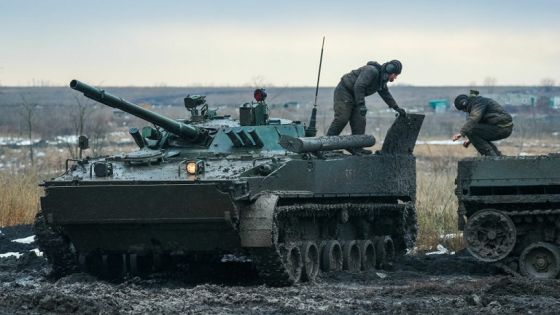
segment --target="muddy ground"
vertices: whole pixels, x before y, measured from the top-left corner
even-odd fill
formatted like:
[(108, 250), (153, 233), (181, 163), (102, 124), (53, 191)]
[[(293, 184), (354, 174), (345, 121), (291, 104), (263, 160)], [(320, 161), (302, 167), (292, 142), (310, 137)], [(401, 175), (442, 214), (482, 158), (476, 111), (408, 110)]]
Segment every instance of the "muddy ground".
[(388, 313), (446, 313), (471, 314), (476, 313), (551, 314), (560, 312), (560, 280), (541, 281), (537, 282), (526, 279), (507, 276), (490, 266), (478, 263), (465, 254), (403, 256), (394, 266), (393, 270), (373, 271), (356, 275), (344, 272), (320, 275), (316, 282), (285, 288), (273, 288), (263, 285), (247, 266), (231, 265), (223, 266), (222, 270), (213, 270), (213, 278), (201, 277), (194, 278), (182, 275), (154, 275), (148, 278), (130, 278), (118, 283), (97, 280), (85, 274), (74, 274), (55, 281), (48, 277), (48, 266), (45, 260), (32, 252), (34, 244), (16, 243), (11, 240), (31, 236), (31, 229), (27, 225), (13, 228), (3, 228), (0, 237), (0, 254), (7, 252), (26, 253), (18, 258), (13, 256), (0, 258), (0, 314), (74, 313), (85, 314), (155, 313), (249, 314), (274, 313), (286, 314), (305, 313), (357, 314)]

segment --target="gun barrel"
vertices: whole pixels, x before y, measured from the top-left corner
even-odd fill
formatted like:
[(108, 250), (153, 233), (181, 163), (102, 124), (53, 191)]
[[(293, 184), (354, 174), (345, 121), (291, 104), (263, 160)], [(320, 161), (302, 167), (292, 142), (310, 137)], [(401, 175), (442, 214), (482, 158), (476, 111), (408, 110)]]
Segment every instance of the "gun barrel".
[(282, 135), (278, 143), (286, 150), (296, 153), (304, 153), (322, 151), (345, 149), (360, 148), (373, 146), (375, 143), (375, 139), (373, 135), (358, 135), (336, 136), (305, 137), (296, 138), (289, 136)]
[(111, 107), (116, 108), (159, 126), (168, 131), (182, 137), (189, 139), (195, 139), (202, 133), (199, 128), (183, 123), (179, 122), (167, 117), (145, 109), (137, 105), (115, 96), (77, 80), (72, 80), (70, 83), (70, 87), (75, 90), (82, 92), (84, 96)]

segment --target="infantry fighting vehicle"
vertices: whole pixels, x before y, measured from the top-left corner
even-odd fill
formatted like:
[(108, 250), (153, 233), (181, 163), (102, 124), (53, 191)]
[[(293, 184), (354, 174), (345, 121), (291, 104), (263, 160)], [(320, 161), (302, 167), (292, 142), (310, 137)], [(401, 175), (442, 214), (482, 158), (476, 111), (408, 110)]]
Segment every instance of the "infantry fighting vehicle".
[(327, 271), (343, 269), (357, 271), (384, 265), (395, 255), (412, 246), (416, 235), (415, 194), (416, 190), (414, 146), (423, 118), (422, 114), (399, 117), (388, 131), (381, 150), (375, 154), (364, 156), (347, 155), (341, 151), (375, 145), (373, 136), (304, 137), (313, 133), (314, 122), (307, 129), (301, 122), (270, 118), (263, 89), (255, 90), (255, 102), (241, 104), (238, 121), (210, 109), (203, 96), (188, 96), (184, 103), (191, 116), (189, 120), (173, 120), (73, 79), (70, 87), (103, 104), (123, 110), (154, 124), (139, 130), (132, 127), (129, 132), (138, 146), (138, 151), (108, 157), (68, 160), (65, 174), (44, 182), (44, 194), (35, 227), (39, 245), (52, 267), (54, 274), (59, 276), (81, 269), (96, 275), (111, 274), (136, 274), (153, 270), (170, 261), (192, 262), (224, 256), (249, 256), (265, 283), (281, 286), (314, 279), (320, 269)]
[(518, 273), (535, 278), (557, 278), (560, 271), (560, 203), (560, 154), (552, 154), (544, 156), (521, 157), (471, 158), (459, 161), (456, 194), (459, 201), (459, 228), (463, 231), (468, 251), (479, 260), (494, 263), (512, 273)]

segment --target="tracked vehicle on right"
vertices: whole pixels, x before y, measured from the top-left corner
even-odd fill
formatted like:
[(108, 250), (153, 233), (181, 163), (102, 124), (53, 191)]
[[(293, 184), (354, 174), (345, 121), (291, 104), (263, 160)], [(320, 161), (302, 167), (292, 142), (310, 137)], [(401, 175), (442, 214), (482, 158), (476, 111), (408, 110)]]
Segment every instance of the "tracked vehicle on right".
[(467, 250), (479, 260), (496, 264), (511, 273), (539, 279), (553, 279), (560, 276), (560, 153), (548, 155), (527, 157), (469, 158), (459, 161), (456, 183), (456, 193), (459, 202), (458, 211), (459, 230), (463, 230)]

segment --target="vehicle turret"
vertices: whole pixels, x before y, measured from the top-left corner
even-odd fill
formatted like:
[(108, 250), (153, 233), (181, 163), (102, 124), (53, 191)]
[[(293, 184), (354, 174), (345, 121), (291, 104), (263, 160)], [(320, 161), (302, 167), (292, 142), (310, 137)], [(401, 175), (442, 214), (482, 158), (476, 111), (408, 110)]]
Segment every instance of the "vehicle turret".
[(70, 83), (70, 87), (75, 90), (82, 92), (86, 97), (111, 107), (116, 108), (152, 123), (171, 133), (193, 142), (203, 142), (208, 138), (208, 133), (205, 129), (181, 122), (175, 120), (143, 108), (137, 105), (99, 89), (84, 83), (77, 80), (72, 80)]

